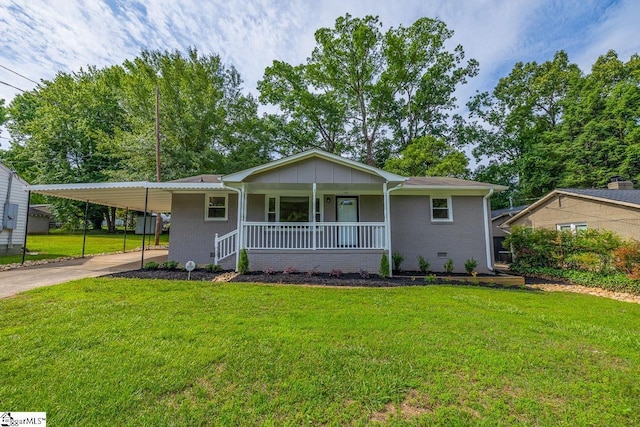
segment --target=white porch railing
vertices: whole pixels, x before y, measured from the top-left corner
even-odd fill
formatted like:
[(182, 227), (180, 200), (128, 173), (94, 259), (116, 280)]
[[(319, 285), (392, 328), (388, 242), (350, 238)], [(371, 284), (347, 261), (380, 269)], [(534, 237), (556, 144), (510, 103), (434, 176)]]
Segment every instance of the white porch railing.
[(237, 249), (237, 242), (238, 230), (236, 229), (220, 237), (219, 238), (218, 233), (215, 234), (214, 247), (214, 264), (216, 265), (222, 260), (230, 256), (235, 254)]
[(386, 249), (385, 234), (385, 224), (376, 222), (329, 222), (307, 223), (275, 222), (245, 222), (243, 226), (243, 247), (250, 249), (305, 249), (309, 250), (322, 249), (338, 250), (345, 249)]

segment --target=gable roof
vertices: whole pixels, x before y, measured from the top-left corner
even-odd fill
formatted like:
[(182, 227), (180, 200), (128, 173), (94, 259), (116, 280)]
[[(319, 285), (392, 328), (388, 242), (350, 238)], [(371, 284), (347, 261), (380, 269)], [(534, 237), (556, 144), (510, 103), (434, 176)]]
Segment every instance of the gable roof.
[(242, 182), (249, 176), (271, 170), (303, 160), (316, 157), (319, 158), (378, 176), (390, 182), (405, 182), (408, 178), (371, 166), (317, 149), (313, 149), (286, 157), (258, 166), (224, 176), (220, 179), (224, 182)]
[(512, 216), (520, 212), (530, 206), (528, 205), (520, 205), (522, 206), (518, 206), (493, 210), (491, 212), (491, 216), (492, 220), (494, 220), (507, 215)]
[(568, 195), (598, 202), (603, 202), (640, 209), (640, 190), (593, 189), (556, 189), (548, 194), (505, 222), (504, 225), (509, 225), (521, 218), (529, 213), (534, 211), (546, 203), (557, 195)]

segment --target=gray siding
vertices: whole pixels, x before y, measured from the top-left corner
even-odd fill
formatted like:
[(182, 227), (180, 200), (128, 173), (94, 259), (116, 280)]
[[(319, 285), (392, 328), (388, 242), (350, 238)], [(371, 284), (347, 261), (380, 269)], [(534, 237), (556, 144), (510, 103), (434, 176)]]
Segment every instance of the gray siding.
[(3, 165), (0, 164), (0, 254), (11, 254), (21, 252), (24, 241), (24, 237), (28, 207), (28, 194), (25, 188), (26, 183), (16, 175), (13, 176), (10, 197), (10, 203), (18, 205), (18, 216), (16, 228), (12, 230), (2, 229), (2, 219), (4, 215), (4, 206), (9, 188), (9, 175), (13, 173)]
[(360, 196), (360, 222), (384, 222), (384, 200), (382, 195), (378, 196), (365, 196)]
[(289, 184), (294, 183), (332, 183), (365, 184), (382, 183), (383, 179), (379, 176), (325, 160), (317, 158), (313, 158), (298, 162), (261, 173), (248, 178), (246, 182), (267, 183), (285, 183)]
[[(454, 262), (455, 272), (464, 272), (464, 264), (466, 260), (473, 257), (478, 261), (477, 271), (483, 273), (489, 272), (486, 265), (486, 248), (483, 218), (483, 201), (481, 196), (452, 196), (453, 214), (453, 222), (447, 223), (441, 223), (431, 222), (430, 207), (430, 200), (428, 196), (395, 196), (391, 195), (391, 219), (392, 251), (401, 253), (404, 257), (402, 268), (406, 270), (418, 270), (417, 256), (422, 255), (430, 262), (432, 271), (439, 272), (444, 271), (444, 264), (450, 257)], [(438, 252), (448, 253), (443, 257), (438, 257)]]
[[(223, 235), (237, 228), (237, 194), (231, 193), (228, 197), (228, 219), (224, 221), (204, 221), (205, 194), (201, 194), (174, 194), (172, 198), (172, 223), (170, 232), (169, 259), (183, 263), (191, 259), (200, 265), (213, 263), (214, 239), (215, 234)], [(235, 256), (232, 261), (235, 267)]]
[(246, 217), (247, 221), (253, 221), (258, 222), (265, 221), (265, 194), (247, 194), (247, 215)]

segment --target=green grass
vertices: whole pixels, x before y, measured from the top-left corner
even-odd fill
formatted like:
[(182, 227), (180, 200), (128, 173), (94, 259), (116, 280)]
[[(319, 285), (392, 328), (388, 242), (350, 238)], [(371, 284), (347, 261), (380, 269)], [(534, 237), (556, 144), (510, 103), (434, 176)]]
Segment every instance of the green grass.
[[(27, 241), (27, 247), (29, 251), (39, 253), (36, 255), (27, 255), (25, 260), (30, 260), (51, 259), (63, 257), (76, 257), (82, 255), (83, 232), (67, 233), (53, 232), (47, 235), (29, 235)], [(86, 255), (123, 251), (124, 243), (124, 234), (107, 234), (103, 231), (90, 231), (87, 236), (85, 251)], [(126, 250), (132, 250), (142, 245), (142, 236), (129, 232), (126, 237)], [(0, 264), (20, 263), (22, 259), (22, 254), (16, 255), (0, 256)], [(161, 244), (168, 244), (169, 235), (164, 233), (161, 237)], [(154, 239), (151, 235), (151, 244), (154, 244)]]
[(381, 289), (350, 289), (99, 278), (39, 289), (0, 302), (0, 373), (0, 401), (5, 411), (46, 411), (51, 425), (322, 425), (367, 425), (378, 420), (397, 425), (636, 425), (640, 424), (640, 306), (586, 295), (454, 286), (439, 286)]

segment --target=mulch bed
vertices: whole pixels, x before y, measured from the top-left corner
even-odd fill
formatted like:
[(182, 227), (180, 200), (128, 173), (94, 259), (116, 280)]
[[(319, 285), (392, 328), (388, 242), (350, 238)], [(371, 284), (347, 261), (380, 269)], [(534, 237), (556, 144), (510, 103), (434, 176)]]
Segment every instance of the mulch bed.
[[(252, 272), (247, 274), (234, 276), (229, 282), (254, 282), (261, 283), (317, 285), (346, 287), (384, 287), (417, 286), (444, 284), (461, 284), (469, 286), (474, 284), (455, 280), (456, 274), (449, 275), (445, 278), (438, 278), (425, 282), (423, 273), (409, 274), (412, 272), (403, 272), (403, 276), (396, 276), (392, 278), (383, 278), (378, 275), (372, 274), (368, 277), (362, 277), (359, 273), (343, 274), (338, 277), (332, 276), (327, 273), (316, 273), (312, 274), (302, 273), (294, 273), (286, 274), (279, 272), (271, 274), (266, 274), (262, 272)], [(111, 277), (174, 280), (187, 280), (187, 272), (183, 270), (156, 269), (156, 270), (141, 269), (109, 275)], [(213, 281), (222, 274), (229, 274), (229, 272), (221, 272), (213, 273), (206, 270), (194, 270), (191, 274), (191, 280), (202, 281)], [(477, 276), (481, 286), (490, 286), (496, 288), (517, 288), (519, 286), (482, 283), (483, 279), (489, 282), (494, 275)], [(467, 276), (458, 274), (457, 276)]]

